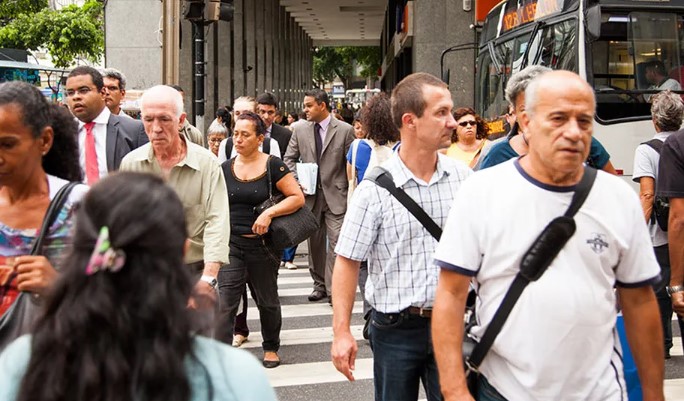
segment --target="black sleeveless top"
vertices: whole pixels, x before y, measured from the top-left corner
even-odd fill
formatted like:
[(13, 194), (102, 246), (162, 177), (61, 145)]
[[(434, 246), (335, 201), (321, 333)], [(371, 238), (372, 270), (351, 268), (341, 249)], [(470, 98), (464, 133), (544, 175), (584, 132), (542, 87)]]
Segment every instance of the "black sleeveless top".
[[(252, 227), (257, 217), (254, 213), (253, 208), (269, 198), (268, 181), (265, 167), (262, 174), (253, 179), (247, 180), (241, 180), (234, 175), (234, 163), (236, 158), (232, 158), (221, 165), (226, 183), (228, 193), (230, 213), (231, 235), (236, 235), (253, 234)], [(270, 164), (272, 189), (274, 195), (279, 194), (276, 184), (290, 171), (287, 167), (279, 158), (270, 156), (268, 160)]]

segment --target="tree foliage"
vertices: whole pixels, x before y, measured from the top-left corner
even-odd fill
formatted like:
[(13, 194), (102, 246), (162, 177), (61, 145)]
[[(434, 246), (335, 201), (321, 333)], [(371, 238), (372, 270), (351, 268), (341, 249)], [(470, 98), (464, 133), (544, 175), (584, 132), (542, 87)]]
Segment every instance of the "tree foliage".
[[(65, 68), (72, 64), (76, 58), (82, 57), (95, 62), (99, 60), (104, 51), (103, 11), (102, 4), (96, 0), (87, 0), (83, 6), (71, 5), (58, 10), (43, 8), (33, 13), (21, 13), (17, 15), (7, 24), (0, 29), (0, 47), (22, 49), (35, 51), (41, 49), (46, 49), (50, 54), (55, 66)], [(38, 0), (19, 0), (23, 2), (29, 2)]]
[(313, 67), (314, 80), (320, 84), (331, 81), (337, 76), (343, 82), (346, 88), (349, 88), (353, 73), (353, 62), (355, 61), (361, 67), (360, 74), (366, 78), (370, 78), (377, 77), (377, 72), (381, 64), (381, 56), (379, 47), (322, 47), (314, 54)]
[(21, 14), (29, 14), (38, 12), (43, 9), (47, 8), (48, 4), (48, 0), (0, 0), (0, 26), (3, 26), (16, 18)]

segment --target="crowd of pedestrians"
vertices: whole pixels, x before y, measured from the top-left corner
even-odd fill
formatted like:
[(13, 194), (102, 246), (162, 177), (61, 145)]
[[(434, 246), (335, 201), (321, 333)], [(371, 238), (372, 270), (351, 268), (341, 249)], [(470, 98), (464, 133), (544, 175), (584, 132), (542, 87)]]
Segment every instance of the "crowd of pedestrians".
[[(472, 108), (455, 108), (447, 85), (427, 72), (404, 77), (391, 93), (373, 96), (355, 117), (347, 106), (336, 114), (327, 93), (317, 88), (304, 92), (303, 115), (282, 112), (275, 95), (241, 96), (219, 110), (205, 134), (187, 121), (181, 87), (160, 85), (147, 89), (140, 99), (140, 121), (122, 111), (127, 79), (119, 70), (77, 67), (65, 79), (66, 108), (49, 103), (34, 86), (23, 83), (0, 84), (0, 400), (275, 400), (262, 368), (278, 367), (282, 316), (277, 281), (279, 268), (295, 269), (295, 247), (283, 249), (272, 240), (272, 222), (306, 208), (318, 225), (308, 236), (309, 270), (314, 284), (307, 300), (328, 302), (333, 310), (331, 359), (336, 369), (353, 382), (358, 346), (349, 325), (358, 285), (363, 299), (364, 335), (372, 347), (375, 400), (417, 401), (421, 384), (428, 400), (626, 400), (629, 386), (624, 375), (623, 350), (633, 353), (644, 400), (663, 400), (664, 359), (671, 357), (673, 313), (684, 313), (684, 102), (667, 89), (650, 97), (655, 137), (636, 148), (633, 179), (640, 185), (638, 195), (615, 174), (609, 154), (592, 135), (595, 105), (592, 89), (575, 73), (531, 66), (510, 77), (506, 89), (511, 129), (505, 137), (491, 141), (485, 121)], [(260, 364), (238, 348), (248, 339), (247, 310), (248, 291), (259, 309), (263, 356)], [(628, 342), (621, 343), (615, 334), (616, 321), (623, 318)], [(462, 345), (479, 341), (469, 356)]]

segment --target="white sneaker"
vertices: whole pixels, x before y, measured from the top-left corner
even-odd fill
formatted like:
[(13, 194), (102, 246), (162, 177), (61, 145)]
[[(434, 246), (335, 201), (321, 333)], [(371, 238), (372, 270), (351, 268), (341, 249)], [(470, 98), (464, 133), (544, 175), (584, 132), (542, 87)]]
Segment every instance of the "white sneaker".
[(291, 262), (286, 262), (285, 265), (286, 268), (290, 270), (295, 270), (299, 267), (297, 265)]
[(286, 266), (286, 262), (282, 261), (280, 262), (280, 266), (278, 267), (283, 268)]
[(244, 342), (248, 341), (248, 338), (247, 337), (240, 334), (236, 334), (234, 337), (232, 345), (234, 347), (240, 347)]

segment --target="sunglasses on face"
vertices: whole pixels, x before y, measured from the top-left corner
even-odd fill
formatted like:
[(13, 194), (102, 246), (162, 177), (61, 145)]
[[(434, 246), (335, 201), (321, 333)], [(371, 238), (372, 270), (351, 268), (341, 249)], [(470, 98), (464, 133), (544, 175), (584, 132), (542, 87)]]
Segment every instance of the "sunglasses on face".
[(465, 121), (458, 123), (461, 127), (465, 127), (469, 125), (472, 126), (476, 126), (477, 124), (477, 122), (475, 121)]

